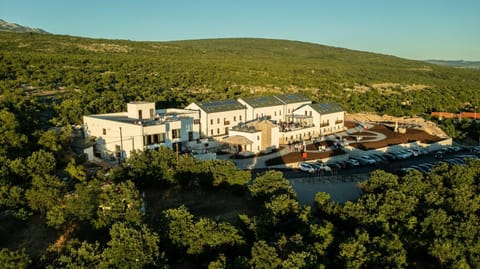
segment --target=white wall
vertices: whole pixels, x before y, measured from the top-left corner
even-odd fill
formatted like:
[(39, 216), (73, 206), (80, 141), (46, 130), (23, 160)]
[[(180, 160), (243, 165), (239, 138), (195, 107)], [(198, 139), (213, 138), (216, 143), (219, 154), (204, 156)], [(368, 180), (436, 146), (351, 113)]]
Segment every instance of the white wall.
[[(343, 112), (338, 112), (327, 114), (320, 115), (320, 123), (324, 123), (328, 122), (329, 124), (328, 126), (322, 127), (321, 126), (320, 133), (322, 135), (331, 134), (333, 133), (340, 132), (344, 130), (344, 117), (345, 113), (342, 111)], [(336, 121), (341, 121), (340, 123), (336, 123)]]
[(296, 103), (286, 104), (284, 107), (284, 116), (282, 120), (283, 121), (285, 121), (285, 115), (293, 114), (294, 111), (300, 107), (305, 104), (310, 104), (313, 102), (309, 101), (303, 101), (305, 102), (300, 102)]
[[(86, 136), (96, 136), (97, 147), (102, 153), (102, 158), (108, 159), (108, 156), (112, 154), (115, 155), (116, 152), (123, 149), (123, 157), (128, 158), (133, 150), (142, 150), (146, 147), (144, 137), (149, 135), (165, 133), (165, 142), (163, 143), (148, 145), (150, 147), (156, 147), (163, 145), (173, 149), (172, 144), (178, 142), (188, 142), (188, 133), (193, 127), (193, 118), (189, 118), (185, 117), (165, 122), (155, 121), (148, 124), (136, 124), (97, 118), (93, 116), (83, 116), (85, 132)], [(180, 129), (180, 137), (174, 139), (172, 136), (172, 129)], [(114, 113), (117, 115), (122, 114), (126, 117), (126, 112), (122, 113)]]
[(246, 151), (250, 151), (254, 153), (259, 153), (261, 150), (261, 143), (262, 135), (261, 131), (255, 132), (246, 132), (230, 130), (230, 136), (239, 135), (243, 136), (247, 138), (253, 142), (253, 144), (249, 145), (246, 146)]
[(152, 119), (155, 115), (155, 103), (153, 102), (130, 102), (132, 103), (127, 103), (127, 108), (128, 118), (139, 119), (139, 111), (141, 111), (142, 117), (142, 119)]
[(260, 118), (264, 116), (270, 116), (271, 121), (272, 120), (279, 121), (284, 119), (284, 107), (283, 105), (279, 105), (264, 107), (259, 107), (255, 108), (251, 106), (243, 100), (241, 98), (237, 100), (242, 104), (246, 106), (246, 121), (249, 121)]
[[(312, 139), (318, 136), (319, 135), (317, 129), (317, 127), (308, 127), (310, 128), (306, 128), (287, 132), (279, 132), (279, 143), (282, 144), (286, 144), (289, 142), (299, 141), (303, 140), (307, 140), (311, 137)], [(310, 137), (309, 135), (308, 133), (310, 133)]]
[[(100, 150), (102, 154), (102, 158), (108, 159), (108, 153), (115, 154), (116, 150), (123, 147), (124, 157), (129, 157), (132, 150), (143, 150), (144, 146), (142, 131), (142, 126), (133, 124), (107, 120), (103, 119), (99, 119), (94, 117), (84, 116), (83, 118), (84, 126), (84, 130), (87, 136), (92, 136), (96, 137), (96, 141), (97, 143), (96, 148)], [(126, 117), (126, 113), (123, 113)]]
[(227, 133), (225, 128), (229, 129), (234, 126), (241, 122), (246, 122), (246, 109), (241, 109), (228, 111), (224, 111), (212, 113), (207, 113), (194, 103), (190, 103), (185, 109), (200, 110), (200, 129), (201, 137), (209, 137), (226, 136)]

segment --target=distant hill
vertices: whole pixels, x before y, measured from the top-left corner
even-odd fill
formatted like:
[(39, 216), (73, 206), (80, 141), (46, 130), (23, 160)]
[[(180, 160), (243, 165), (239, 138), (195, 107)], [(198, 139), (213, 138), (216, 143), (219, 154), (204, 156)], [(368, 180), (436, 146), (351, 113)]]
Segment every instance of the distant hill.
[(12, 89), (40, 94), (64, 93), (72, 99), (79, 98), (78, 104), (82, 111), (74, 114), (121, 111), (125, 102), (135, 100), (151, 100), (162, 106), (183, 106), (194, 100), (211, 100), (293, 92), (301, 92), (316, 102), (337, 101), (350, 112), (367, 111), (397, 115), (428, 113), (432, 111), (459, 111), (470, 103), (474, 106), (480, 106), (480, 96), (477, 89), (480, 84), (480, 70), (453, 68), (420, 61), (414, 61), (392, 56), (296, 41), (250, 38), (230, 38), (159, 42), (139, 42), (124, 40), (95, 39), (70, 36), (0, 32), (0, 74), (3, 78), (0, 89)]
[(10, 23), (0, 19), (0, 31), (4, 31), (20, 33), (31, 32), (35, 33), (39, 33), (48, 34), (48, 32), (38, 28), (32, 28), (25, 26), (20, 25), (15, 23)]
[(453, 60), (426, 60), (426, 62), (430, 63), (435, 64), (453, 67), (462, 68), (467, 68), (480, 69), (480, 61), (471, 61), (457, 60), (451, 61)]

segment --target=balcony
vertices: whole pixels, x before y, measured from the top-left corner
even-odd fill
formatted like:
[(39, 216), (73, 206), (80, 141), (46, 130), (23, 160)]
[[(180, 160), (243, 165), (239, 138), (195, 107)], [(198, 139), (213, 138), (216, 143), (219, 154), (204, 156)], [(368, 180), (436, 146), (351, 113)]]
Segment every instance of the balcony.
[(335, 122), (336, 126), (337, 124), (341, 124), (345, 121), (341, 120), (336, 120)]
[(230, 125), (230, 121), (226, 120), (224, 121), (224, 125)]
[(288, 132), (295, 131), (312, 127), (314, 127), (314, 125), (310, 123), (293, 122), (287, 123), (284, 122), (279, 124), (279, 132)]
[(326, 122), (322, 123), (321, 122), (320, 127), (328, 127), (329, 126), (329, 122), (324, 123)]

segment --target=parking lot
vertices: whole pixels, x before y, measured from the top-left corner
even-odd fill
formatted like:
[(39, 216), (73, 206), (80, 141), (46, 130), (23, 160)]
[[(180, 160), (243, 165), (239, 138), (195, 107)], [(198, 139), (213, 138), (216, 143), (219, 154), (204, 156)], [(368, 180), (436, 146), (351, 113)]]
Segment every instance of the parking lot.
[(331, 169), (325, 169), (325, 164), (323, 164), (323, 168), (317, 169), (321, 164), (313, 161), (306, 162), (314, 164), (314, 171), (305, 169), (304, 171), (297, 169), (286, 169), (282, 171), (287, 179), (311, 177), (318, 177), (318, 178), (335, 175), (342, 175), (347, 176), (359, 174), (365, 174), (377, 169), (381, 169), (396, 174), (403, 174), (410, 170), (414, 169), (423, 173), (427, 172), (437, 164), (442, 162), (452, 164), (463, 164), (466, 158), (480, 158), (480, 149), (470, 148), (451, 147), (444, 150), (429, 153), (425, 152), (417, 155), (411, 154), (412, 155), (399, 153), (395, 158), (387, 155), (377, 156), (371, 160), (361, 160), (364, 158), (355, 158), (360, 165), (354, 165), (346, 163), (337, 162), (330, 164), (326, 164)]

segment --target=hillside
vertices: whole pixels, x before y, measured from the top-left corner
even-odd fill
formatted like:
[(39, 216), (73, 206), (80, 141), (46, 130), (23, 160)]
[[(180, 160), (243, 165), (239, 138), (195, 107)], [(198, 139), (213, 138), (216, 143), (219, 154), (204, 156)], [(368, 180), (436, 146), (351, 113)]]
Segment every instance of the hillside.
[(435, 64), (449, 66), (451, 67), (466, 68), (480, 69), (480, 61), (474, 61), (454, 60), (450, 61), (446, 60), (427, 60), (426, 62), (432, 63)]
[(0, 31), (4, 31), (20, 33), (31, 32), (38, 33), (42, 33), (47, 34), (48, 32), (38, 28), (32, 28), (24, 26), (14, 23), (10, 23), (0, 19)]
[(478, 90), (480, 82), (479, 71), (452, 68), (390, 56), (293, 41), (262, 39), (217, 39), (165, 42), (137, 42), (122, 40), (91, 39), (68, 36), (0, 32), (1, 73), (5, 82), (1, 86), (2, 91), (16, 89), (32, 91), (37, 94), (54, 93), (59, 90), (72, 96), (81, 96), (80, 105), (81, 113), (93, 113), (123, 109), (124, 102), (138, 99), (155, 101), (161, 105), (184, 105), (194, 99), (220, 99), (288, 91), (301, 91), (316, 101), (336, 101), (345, 106), (348, 111), (374, 111), (396, 115), (415, 114), (438, 110), (458, 111), (471, 104), (480, 105)]

